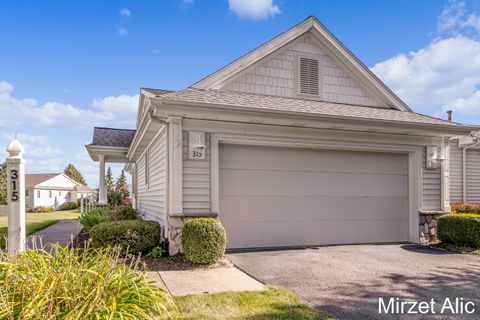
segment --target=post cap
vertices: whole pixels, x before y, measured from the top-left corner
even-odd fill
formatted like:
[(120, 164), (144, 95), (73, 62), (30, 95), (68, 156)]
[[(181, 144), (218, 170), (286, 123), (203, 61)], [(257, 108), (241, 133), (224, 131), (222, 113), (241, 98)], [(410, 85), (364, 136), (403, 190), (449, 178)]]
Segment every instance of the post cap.
[(8, 146), (6, 150), (10, 155), (10, 157), (20, 157), (23, 155), (24, 151), (24, 149), (20, 142), (15, 138)]

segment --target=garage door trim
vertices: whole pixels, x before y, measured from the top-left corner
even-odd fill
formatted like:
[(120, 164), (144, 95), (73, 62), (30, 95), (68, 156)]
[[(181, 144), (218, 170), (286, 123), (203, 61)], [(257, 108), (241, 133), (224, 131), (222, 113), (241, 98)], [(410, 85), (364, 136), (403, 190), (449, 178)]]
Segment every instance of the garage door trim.
[(362, 143), (350, 141), (317, 140), (294, 138), (256, 136), (249, 136), (234, 134), (212, 134), (211, 141), (211, 206), (212, 212), (219, 213), (219, 144), (232, 144), (283, 147), (321, 149), (357, 151), (363, 151), (401, 153), (408, 154), (408, 171), (409, 231), (409, 241), (419, 243), (418, 231), (419, 233), (419, 212), (421, 200), (421, 161), (422, 147), (409, 145), (377, 143)]

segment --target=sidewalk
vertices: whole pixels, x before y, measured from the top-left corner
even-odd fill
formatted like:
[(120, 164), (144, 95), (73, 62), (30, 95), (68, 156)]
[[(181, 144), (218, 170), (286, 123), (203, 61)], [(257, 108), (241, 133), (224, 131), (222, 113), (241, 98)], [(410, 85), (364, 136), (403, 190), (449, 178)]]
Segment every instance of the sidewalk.
[(43, 245), (54, 244), (58, 243), (62, 246), (66, 246), (70, 244), (73, 238), (75, 238), (81, 230), (82, 228), (78, 220), (62, 220), (27, 237), (26, 243), (27, 247), (32, 248), (33, 242), (31, 241), (36, 241), (36, 247), (40, 246), (40, 240)]
[(247, 275), (236, 267), (219, 268), (181, 271), (151, 271), (147, 273), (150, 279), (155, 281), (157, 285), (169, 291), (172, 296), (180, 296), (192, 294), (199, 294), (232, 291), (247, 291), (264, 290), (265, 288), (263, 284)]

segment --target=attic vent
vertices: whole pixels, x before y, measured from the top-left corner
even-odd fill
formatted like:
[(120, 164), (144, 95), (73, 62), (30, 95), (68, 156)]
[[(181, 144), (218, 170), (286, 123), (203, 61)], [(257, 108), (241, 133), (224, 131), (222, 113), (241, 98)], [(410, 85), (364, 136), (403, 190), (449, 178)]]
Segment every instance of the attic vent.
[(315, 59), (300, 57), (299, 60), (299, 68), (300, 92), (301, 94), (318, 95), (319, 93), (319, 61)]

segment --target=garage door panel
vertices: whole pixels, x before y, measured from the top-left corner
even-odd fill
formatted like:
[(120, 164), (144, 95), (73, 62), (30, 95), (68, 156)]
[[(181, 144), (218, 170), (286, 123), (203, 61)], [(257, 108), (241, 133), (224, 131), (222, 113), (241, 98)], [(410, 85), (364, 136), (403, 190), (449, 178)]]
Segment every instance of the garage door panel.
[[(267, 197), (263, 196), (222, 196), (222, 212), (228, 212), (228, 215), (222, 215), (220, 218), (222, 222), (244, 222), (267, 221), (289, 221), (298, 220), (302, 221), (321, 220), (329, 220), (370, 219), (390, 219), (407, 218), (408, 204), (403, 197), (347, 197), (294, 197), (272, 196)], [(374, 207), (371, 203), (375, 203)]]
[[(393, 175), (381, 174), (377, 175), (367, 174), (335, 173), (292, 171), (243, 170), (221, 169), (220, 174), (221, 194), (230, 195), (242, 195), (246, 194), (255, 195), (261, 194), (266, 195), (302, 195), (319, 196), (345, 194), (356, 196), (368, 196), (372, 194), (380, 196), (392, 196), (396, 195), (407, 196), (407, 191), (405, 187), (408, 177), (404, 175)], [(227, 181), (235, 181), (235, 183), (224, 183)]]
[(228, 248), (264, 247), (376, 242), (404, 241), (408, 239), (408, 156), (403, 154), (286, 148), (231, 145), (221, 145), (219, 154), (220, 162), (219, 179), (220, 185), (219, 218), (225, 227), (229, 241)]
[[(253, 146), (246, 146), (252, 152), (256, 154), (253, 158), (250, 154), (244, 152), (245, 146), (229, 145), (223, 145), (221, 150), (222, 154), (222, 160), (220, 164), (220, 169), (236, 168), (237, 169), (245, 169), (288, 170), (299, 171), (307, 169), (328, 172), (336, 172), (340, 171), (360, 173), (358, 172), (382, 174), (384, 173), (393, 174), (405, 174), (408, 168), (407, 155), (383, 153), (356, 152), (337, 150), (308, 149), (286, 148), (280, 148)], [(272, 149), (276, 150), (272, 155)]]
[[(254, 224), (248, 223), (225, 223), (226, 230), (231, 230), (228, 236), (228, 248), (235, 248), (262, 247), (280, 247), (331, 244), (364, 243), (381, 242), (401, 241), (407, 238), (406, 230), (397, 227), (406, 224), (408, 221), (401, 219), (395, 220), (379, 220), (374, 231), (369, 221), (353, 221), (349, 222), (341, 221), (313, 221), (307, 224), (301, 221), (292, 221), (284, 222), (280, 221), (272, 222), (259, 222)], [(315, 239), (316, 243), (312, 243), (312, 239)]]

